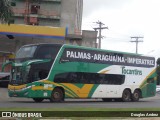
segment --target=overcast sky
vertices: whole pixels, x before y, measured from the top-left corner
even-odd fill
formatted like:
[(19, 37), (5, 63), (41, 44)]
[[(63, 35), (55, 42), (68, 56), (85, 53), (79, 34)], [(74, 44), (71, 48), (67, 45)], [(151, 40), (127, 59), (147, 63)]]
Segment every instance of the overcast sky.
[(160, 4), (160, 0), (83, 0), (84, 2), (83, 12), (83, 16), (82, 29), (85, 30), (93, 30), (93, 28), (98, 26), (93, 22), (100, 21), (104, 23), (109, 29), (103, 30), (102, 34), (106, 37), (102, 40), (102, 49), (118, 50), (118, 51), (135, 52), (136, 44), (134, 43), (129, 42), (136, 39), (132, 39), (129, 37), (138, 36), (143, 36), (144, 38), (138, 40), (142, 40), (145, 42), (139, 43), (139, 46), (138, 53), (143, 54), (157, 55), (159, 52), (159, 58), (160, 56)]

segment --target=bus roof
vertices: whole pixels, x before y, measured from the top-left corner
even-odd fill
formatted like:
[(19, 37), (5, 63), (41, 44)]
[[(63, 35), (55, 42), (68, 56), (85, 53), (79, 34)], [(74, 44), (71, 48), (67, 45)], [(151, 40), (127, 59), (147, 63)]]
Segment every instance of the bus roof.
[(28, 44), (21, 47), (23, 47), (27, 46), (25, 47), (30, 46), (35, 46), (48, 45), (53, 45), (62, 46), (64, 44), (59, 44), (47, 43), (39, 43), (35, 44)]
[(104, 49), (95, 48), (82, 46), (78, 46), (66, 44), (63, 45), (66, 47), (68, 47), (66, 46), (76, 48), (87, 49), (100, 51), (104, 51), (118, 53), (126, 54), (135, 55), (140, 55), (141, 57), (142, 54), (131, 53), (127, 52), (117, 51)]
[(144, 56), (141, 54), (132, 53), (128, 52), (116, 51), (112, 50), (102, 49), (95, 48), (82, 46), (74, 45), (66, 44), (62, 44), (48, 43), (38, 43), (36, 44), (31, 44), (25, 45), (22, 47), (28, 46), (32, 46), (33, 45), (37, 46), (46, 45), (54, 45), (59, 46), (70, 47), (74, 48), (87, 49), (99, 51), (104, 51), (113, 52), (116, 53), (114, 52), (119, 53), (126, 54), (135, 55)]

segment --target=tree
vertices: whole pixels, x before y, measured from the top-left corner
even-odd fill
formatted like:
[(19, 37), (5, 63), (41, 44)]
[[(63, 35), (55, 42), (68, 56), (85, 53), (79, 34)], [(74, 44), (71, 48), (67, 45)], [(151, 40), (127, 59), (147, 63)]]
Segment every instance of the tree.
[(12, 9), (10, 5), (10, 1), (8, 0), (0, 0), (0, 22), (3, 23), (8, 23), (9, 24), (12, 16), (13, 14)]

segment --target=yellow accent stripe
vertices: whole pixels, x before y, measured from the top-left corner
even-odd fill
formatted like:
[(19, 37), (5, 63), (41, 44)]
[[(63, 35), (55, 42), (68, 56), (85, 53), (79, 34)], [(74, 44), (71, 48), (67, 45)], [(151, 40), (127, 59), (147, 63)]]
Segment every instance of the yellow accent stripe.
[(104, 70), (99, 73), (104, 74), (108, 72), (110, 70)]
[[(69, 95), (70, 94), (75, 97), (79, 97), (78, 96), (75, 92), (76, 91), (72, 91), (69, 87), (68, 89), (65, 83), (60, 85), (65, 89), (66, 93), (67, 91)], [(69, 83), (68, 82), (68, 84), (69, 84)]]
[(81, 88), (79, 88), (73, 84), (65, 84), (66, 86), (76, 93), (77, 93), (77, 96), (80, 97), (84, 98), (88, 97), (88, 93), (89, 95), (91, 88), (92, 90), (93, 84), (86, 84)]
[[(150, 77), (148, 76), (151, 76), (155, 71), (156, 73), (156, 69), (154, 69), (143, 81), (140, 86), (140, 88), (144, 88), (143, 87), (147, 85), (143, 83)], [(155, 78), (154, 79), (155, 81)]]
[(66, 92), (65, 94), (70, 97), (72, 98), (76, 98), (74, 96)]
[(75, 91), (70, 91), (72, 90), (68, 89), (66, 84), (61, 84), (63, 85), (55, 83), (48, 80), (42, 80), (44, 81), (40, 81), (45, 83), (48, 84), (52, 84), (56, 86), (60, 86), (64, 88), (64, 89), (74, 95), (71, 96), (75, 95), (76, 98), (77, 94), (76, 95)]
[(26, 83), (25, 85), (21, 85), (17, 86), (9, 85), (8, 88), (10, 90), (18, 90), (22, 89), (26, 87)]
[[(42, 80), (44, 81), (40, 81), (42, 82), (55, 85), (56, 86), (60, 86), (67, 90), (68, 91), (73, 94), (73, 93), (79, 97), (83, 98), (87, 98), (90, 92), (90, 91), (94, 85), (92, 84), (86, 84), (81, 88), (77, 87), (76, 85), (72, 84), (65, 83), (63, 84), (64, 86), (61, 85), (47, 80)], [(64, 87), (65, 86), (67, 87)], [(71, 89), (68, 89), (69, 88)]]
[(47, 90), (52, 91), (54, 89), (52, 87), (44, 88), (44, 86), (34, 86), (33, 85), (32, 90)]
[[(146, 87), (149, 83), (147, 83), (142, 86), (140, 87), (142, 88)], [(154, 77), (154, 81), (156, 81), (156, 77)]]

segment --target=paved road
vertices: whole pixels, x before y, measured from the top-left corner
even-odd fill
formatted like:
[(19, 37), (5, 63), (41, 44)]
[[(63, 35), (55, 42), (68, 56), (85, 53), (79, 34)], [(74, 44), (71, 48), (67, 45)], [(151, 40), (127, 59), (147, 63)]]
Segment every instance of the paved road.
[(0, 88), (0, 108), (9, 108), (13, 107), (28, 108), (76, 108), (74, 107), (85, 108), (87, 107), (92, 108), (160, 108), (160, 93), (157, 93), (157, 95), (155, 97), (142, 99), (138, 102), (104, 102), (100, 99), (83, 99), (85, 100), (79, 99), (66, 99), (64, 103), (50, 103), (49, 100), (46, 100), (41, 103), (35, 103), (32, 99), (22, 98), (9, 98), (7, 94), (7, 89), (5, 88)]

